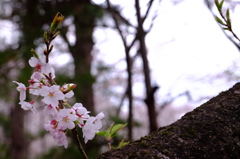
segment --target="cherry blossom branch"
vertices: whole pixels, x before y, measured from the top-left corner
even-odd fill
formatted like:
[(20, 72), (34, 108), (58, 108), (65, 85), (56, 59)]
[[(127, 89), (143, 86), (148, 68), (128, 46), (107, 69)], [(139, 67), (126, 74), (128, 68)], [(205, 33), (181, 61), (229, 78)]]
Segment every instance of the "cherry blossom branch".
[[(76, 86), (75, 84), (65, 84), (62, 86), (58, 85), (54, 80), (55, 76), (55, 71), (53, 67), (49, 65), (49, 55), (53, 48), (52, 42), (60, 32), (56, 32), (57, 29), (64, 17), (61, 13), (57, 13), (51, 25), (49, 35), (48, 32), (44, 32), (43, 38), (46, 45), (46, 48), (43, 53), (43, 56), (39, 55), (34, 49), (30, 49), (33, 55), (29, 61), (29, 65), (36, 69), (28, 81), (29, 85), (27, 88), (23, 83), (12, 81), (18, 85), (17, 89), (20, 93), (19, 97), (21, 108), (25, 110), (30, 110), (36, 114), (36, 110), (34, 104), (39, 97), (43, 97), (42, 101), (45, 105), (46, 115), (49, 115), (52, 119), (48, 123), (44, 124), (44, 128), (52, 135), (54, 140), (57, 142), (58, 146), (64, 146), (66, 149), (68, 146), (67, 135), (67, 130), (71, 130), (76, 141), (79, 149), (83, 157), (87, 159), (87, 156), (81, 144), (76, 128), (77, 126), (81, 128), (83, 133), (84, 141), (86, 143), (94, 138), (96, 133), (98, 133), (102, 125), (101, 119), (105, 116), (103, 112), (100, 112), (96, 117), (88, 115), (90, 112), (80, 103), (76, 103), (72, 106), (67, 103), (67, 98), (70, 98), (74, 95), (73, 90)], [(37, 95), (31, 102), (24, 101), (26, 100), (26, 94), (27, 90), (30, 94)]]
[(59, 26), (63, 20), (64, 18), (64, 17), (59, 11), (55, 16), (52, 23), (51, 22), (50, 30), (50, 34), (49, 39), (47, 35), (49, 34), (45, 31), (44, 34), (44, 41), (46, 45), (46, 50), (44, 50), (44, 54), (46, 57), (46, 63), (50, 62), (49, 61), (49, 55), (53, 48), (53, 44), (52, 46), (51, 43), (60, 33), (59, 30), (57, 33), (56, 31)]

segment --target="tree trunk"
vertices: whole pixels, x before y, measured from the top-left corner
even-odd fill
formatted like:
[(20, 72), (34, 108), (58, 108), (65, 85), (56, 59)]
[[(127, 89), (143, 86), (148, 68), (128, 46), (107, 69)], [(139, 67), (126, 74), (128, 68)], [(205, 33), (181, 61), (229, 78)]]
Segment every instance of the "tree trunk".
[[(93, 86), (94, 81), (95, 83), (95, 78), (92, 76), (91, 71), (92, 59), (93, 39), (92, 35), (95, 24), (96, 19), (99, 12), (99, 8), (93, 5), (90, 0), (69, 0), (71, 1), (66, 1), (57, 4), (58, 8), (62, 8), (62, 12), (64, 16), (73, 15), (74, 18), (73, 25), (75, 25), (76, 38), (76, 42), (72, 47), (66, 38), (66, 34), (63, 30), (64, 38), (67, 43), (74, 60), (74, 64), (75, 68), (74, 73), (75, 75), (73, 81), (78, 86), (74, 90), (76, 101), (80, 102), (94, 115), (94, 109)], [(69, 14), (69, 8), (71, 8), (71, 12)]]
[(26, 157), (27, 148), (26, 143), (24, 132), (24, 128), (23, 123), (24, 112), (22, 108), (18, 105), (16, 105), (13, 109), (11, 113), (12, 122), (11, 123), (12, 129), (11, 140), (12, 138), (11, 145), (11, 157), (14, 159), (22, 159), (25, 157)]
[(240, 158), (240, 83), (237, 84), (227, 91), (223, 92), (218, 95), (194, 110), (188, 113), (179, 120), (168, 126), (160, 128), (149, 135), (142, 138), (125, 146), (120, 149), (109, 151), (99, 156), (98, 159), (134, 158), (177, 158), (184, 159), (191, 158), (193, 159), (198, 158), (210, 159), (215, 158), (234, 159)]
[(146, 34), (146, 33), (144, 30), (143, 25), (144, 19), (141, 17), (139, 0), (135, 0), (135, 5), (138, 24), (137, 31), (137, 37), (140, 46), (138, 51), (140, 52), (142, 58), (143, 66), (144, 78), (146, 93), (146, 97), (145, 102), (148, 108), (149, 126), (150, 133), (151, 132), (157, 130), (158, 126), (157, 121), (157, 114), (155, 109), (155, 105), (154, 94), (158, 87), (152, 87), (151, 84), (150, 71), (148, 59), (147, 54), (147, 49), (145, 40)]
[(132, 137), (133, 127), (133, 102), (132, 85), (132, 74), (133, 76), (132, 69), (132, 60), (130, 55), (130, 51), (135, 41), (135, 40), (133, 41), (131, 45), (127, 45), (127, 41), (123, 34), (122, 30), (120, 28), (120, 23), (116, 15), (112, 13), (117, 12), (113, 10), (109, 0), (107, 0), (108, 10), (111, 12), (115, 25), (122, 40), (123, 45), (125, 50), (125, 56), (127, 67), (127, 72), (128, 76), (127, 81), (127, 87), (126, 94), (128, 98), (128, 106), (129, 110), (128, 115), (128, 135), (128, 140), (131, 141), (132, 141), (133, 135)]
[[(18, 4), (21, 5), (21, 8), (13, 8), (13, 11), (12, 16), (17, 15), (20, 17), (19, 26), (22, 32), (22, 36), (19, 43), (19, 48), (17, 49), (18, 57), (22, 58), (24, 63), (27, 66), (20, 70), (21, 72), (17, 80), (26, 84), (30, 77), (32, 73), (32, 68), (28, 65), (28, 61), (32, 56), (30, 49), (35, 47), (34, 41), (36, 37), (39, 37), (39, 35), (42, 35), (41, 26), (42, 21), (45, 21), (40, 18), (38, 10), (36, 9), (37, 7), (38, 1), (27, 0)], [(12, 130), (11, 135), (12, 139), (11, 144), (11, 157), (14, 159), (21, 159), (26, 158), (28, 150), (28, 143), (25, 132), (24, 131), (24, 111), (18, 103), (19, 102), (19, 98), (15, 99), (12, 96), (12, 100), (17, 100), (16, 105), (12, 108), (11, 115), (11, 126)]]
[[(71, 52), (73, 56), (74, 60), (75, 68), (75, 77), (74, 81), (76, 81), (77, 87), (74, 91), (75, 93), (76, 100), (82, 102), (82, 103), (87, 109), (93, 113), (94, 113), (93, 91), (93, 90), (92, 86), (95, 80), (91, 73), (92, 56), (91, 54), (93, 46), (93, 42), (92, 37), (93, 31), (95, 24), (95, 17), (91, 16), (87, 13), (87, 11), (84, 12), (85, 9), (81, 9), (84, 11), (80, 12), (74, 16), (75, 23), (76, 27), (76, 43)], [(89, 3), (83, 5), (82, 3), (78, 4), (83, 6), (87, 6), (91, 5), (89, 0)], [(85, 16), (88, 20), (81, 18)]]

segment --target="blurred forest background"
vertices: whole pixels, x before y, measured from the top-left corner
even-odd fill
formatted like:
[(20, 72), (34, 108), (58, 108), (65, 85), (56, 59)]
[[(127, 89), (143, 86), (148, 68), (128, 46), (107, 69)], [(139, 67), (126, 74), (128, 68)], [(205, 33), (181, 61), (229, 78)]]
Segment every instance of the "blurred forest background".
[[(60, 11), (65, 18), (60, 29), (61, 33), (53, 43), (54, 47), (50, 60), (56, 71), (56, 80), (58, 84), (75, 83), (78, 87), (74, 90), (75, 98), (71, 102), (81, 102), (93, 114), (103, 111), (106, 116), (103, 122), (104, 130), (113, 123), (128, 123), (128, 127), (120, 132), (120, 136), (115, 139), (113, 144), (123, 138), (127, 141), (132, 141), (144, 136), (160, 127), (174, 122), (187, 112), (192, 110), (197, 106), (230, 87), (239, 80), (239, 48), (230, 34), (223, 32), (215, 21), (213, 14), (217, 14), (212, 0), (198, 0), (191, 2), (193, 0), (150, 0), (146, 1), (134, 0), (130, 1), (100, 0), (0, 0), (0, 7), (0, 127), (0, 158), (9, 159), (37, 158), (42, 159), (49, 158), (53, 159), (76, 158), (80, 156), (77, 147), (69, 135), (70, 144), (68, 149), (57, 147), (50, 135), (44, 130), (43, 125), (49, 119), (44, 115), (43, 107), (40, 101), (37, 107), (38, 115), (20, 109), (18, 94), (16, 86), (12, 81), (18, 81), (26, 84), (33, 70), (28, 66), (28, 61), (32, 55), (29, 49), (34, 48), (39, 53), (43, 53), (44, 45), (42, 37), (45, 30), (49, 30), (49, 26), (55, 14)], [(97, 136), (85, 146), (88, 156), (92, 158), (107, 150), (106, 142), (103, 137)], [(238, 1), (226, 0), (226, 7), (230, 7), (233, 18), (233, 24), (238, 27), (240, 23), (235, 20), (239, 13)], [(235, 32), (240, 34), (240, 28)]]

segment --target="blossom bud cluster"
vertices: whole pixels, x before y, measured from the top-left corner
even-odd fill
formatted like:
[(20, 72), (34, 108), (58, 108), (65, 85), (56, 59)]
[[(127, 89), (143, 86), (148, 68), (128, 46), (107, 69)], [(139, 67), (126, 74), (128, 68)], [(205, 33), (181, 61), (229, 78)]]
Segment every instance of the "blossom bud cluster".
[(30, 110), (34, 113), (38, 113), (37, 112), (34, 105), (36, 98), (30, 102), (26, 102), (26, 93), (28, 90), (29, 94), (36, 95), (37, 97), (42, 96), (42, 102), (46, 105), (45, 108), (46, 114), (50, 115), (52, 119), (48, 123), (44, 124), (44, 128), (49, 131), (52, 136), (59, 146), (63, 146), (67, 149), (68, 145), (66, 134), (67, 129), (73, 129), (77, 126), (82, 128), (83, 135), (85, 143), (93, 139), (95, 135), (99, 130), (102, 126), (101, 119), (105, 116), (101, 111), (96, 117), (88, 115), (90, 112), (80, 103), (75, 103), (71, 108), (71, 106), (67, 108), (66, 105), (67, 98), (71, 98), (74, 94), (72, 90), (77, 86), (74, 84), (66, 84), (62, 86), (57, 85), (54, 81), (55, 76), (55, 72), (53, 67), (46, 63), (46, 56), (36, 56), (36, 55), (29, 60), (29, 65), (35, 68), (35, 70), (28, 81), (29, 85), (27, 88), (23, 83), (12, 81), (18, 85), (17, 89), (20, 93), (20, 96), (19, 96), (21, 108), (25, 110)]

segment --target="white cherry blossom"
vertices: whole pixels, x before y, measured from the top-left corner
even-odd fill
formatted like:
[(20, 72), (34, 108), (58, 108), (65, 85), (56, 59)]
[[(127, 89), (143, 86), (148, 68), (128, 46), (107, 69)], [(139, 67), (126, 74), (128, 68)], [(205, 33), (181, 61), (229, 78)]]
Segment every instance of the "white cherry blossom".
[(68, 146), (68, 144), (66, 134), (65, 135), (64, 131), (60, 130), (58, 131), (56, 131), (53, 136), (53, 137), (57, 143), (59, 147), (60, 146), (64, 146), (66, 149)]
[(102, 126), (102, 124), (101, 119), (105, 116), (102, 112), (100, 113), (95, 117), (89, 117), (87, 121), (83, 127), (82, 130), (85, 144), (86, 143), (87, 143), (88, 140), (92, 140), (97, 132), (99, 132), (99, 130)]
[(22, 109), (26, 110), (30, 110), (34, 113), (36, 114), (37, 113), (35, 107), (33, 105), (34, 102), (29, 102), (31, 103), (24, 101), (20, 101), (19, 104), (20, 104)]
[(84, 127), (84, 121), (86, 121), (90, 116), (87, 114), (91, 112), (90, 111), (86, 111), (88, 110), (84, 107), (83, 106), (81, 103), (75, 103), (73, 106), (73, 108), (76, 112), (77, 117), (79, 118), (77, 119), (79, 123), (78, 122), (78, 126), (81, 128), (83, 125)]
[(56, 85), (54, 85), (49, 87), (47, 86), (42, 86), (42, 87), (40, 91), (40, 95), (44, 97), (42, 101), (47, 104), (50, 104), (55, 107), (59, 105), (58, 104), (59, 100), (64, 100), (64, 96), (65, 97), (63, 93), (60, 90), (60, 86)]
[(67, 129), (74, 129), (77, 124), (82, 130), (85, 143), (93, 139), (95, 135), (99, 130), (102, 126), (101, 119), (105, 116), (101, 111), (95, 118), (89, 115), (90, 112), (80, 103), (75, 103), (71, 109), (68, 109), (64, 107), (59, 107), (59, 101), (63, 99), (65, 103), (66, 102), (65, 98), (71, 98), (74, 94), (72, 90), (77, 86), (74, 84), (66, 84), (61, 87), (52, 80), (55, 78), (55, 72), (53, 68), (45, 61), (46, 56), (40, 56), (38, 57), (32, 57), (29, 61), (30, 66), (35, 68), (34, 72), (28, 81), (29, 83), (29, 87), (26, 87), (23, 83), (12, 81), (17, 84), (18, 84), (17, 89), (20, 93), (20, 96), (19, 96), (21, 108), (25, 110), (30, 110), (36, 114), (36, 108), (33, 106), (35, 99), (31, 102), (26, 102), (26, 90), (29, 90), (29, 93), (37, 96), (38, 98), (39, 95), (43, 97), (42, 102), (46, 103), (45, 111), (46, 115), (50, 115), (53, 119), (46, 124), (44, 124), (44, 128), (51, 134), (59, 146), (64, 146), (66, 149), (68, 146), (67, 137), (65, 133)]
[(45, 62), (45, 56), (40, 56), (39, 58), (33, 57), (32, 56), (30, 60), (29, 58), (29, 64), (31, 67), (35, 67), (37, 72), (39, 72), (43, 73), (47, 75), (49, 75), (50, 72), (52, 74), (52, 78), (55, 78), (55, 69), (54, 71), (53, 67), (50, 66), (50, 64)]
[(84, 142), (86, 143), (89, 141), (87, 140), (92, 140), (97, 132), (99, 132), (98, 129), (95, 128), (95, 124), (93, 122), (97, 119), (94, 117), (89, 117), (87, 121), (83, 127), (82, 128), (83, 135), (84, 139)]
[(49, 131), (52, 136), (58, 129), (57, 128), (57, 121), (54, 119), (50, 121), (49, 120), (47, 124), (44, 124), (44, 128), (48, 131)]
[[(68, 92), (66, 93), (65, 94), (66, 99), (67, 98), (71, 98), (74, 94), (71, 87), (74, 86), (75, 89), (76, 85), (74, 84), (66, 84), (62, 86), (61, 89), (63, 92)], [(70, 88), (70, 92), (69, 90)]]
[(20, 82), (12, 81), (17, 84), (18, 84), (17, 90), (20, 92), (20, 96), (19, 97), (20, 101), (24, 101), (26, 98), (26, 86), (22, 83), (18, 83)]
[(100, 112), (95, 118), (97, 119), (94, 121), (95, 127), (96, 129), (100, 129), (102, 127), (102, 123), (101, 119), (105, 117), (104, 113), (102, 112)]
[(46, 106), (45, 109), (45, 113), (48, 115), (53, 115), (51, 116), (56, 117), (58, 113), (57, 108), (58, 107), (54, 107), (50, 104)]
[(58, 146), (64, 146), (66, 149), (68, 146), (68, 144), (66, 135), (63, 130), (59, 129), (58, 130), (58, 126), (57, 128), (58, 124), (56, 120), (55, 119), (51, 121), (50, 121), (46, 124), (44, 124), (44, 128), (48, 131), (50, 132), (50, 133), (53, 137), (56, 142), (57, 142)]
[(74, 114), (72, 113), (75, 112), (71, 109), (67, 109), (63, 108), (65, 109), (60, 109), (60, 110), (56, 119), (59, 123), (58, 124), (58, 128), (64, 130), (68, 128), (69, 129), (73, 129), (75, 126), (74, 121), (78, 120), (77, 119), (77, 116)]
[(33, 72), (32, 77), (31, 75), (30, 79), (33, 79), (37, 81), (42, 81), (40, 80), (45, 79), (45, 77), (42, 73), (38, 72), (34, 71), (36, 72)]

